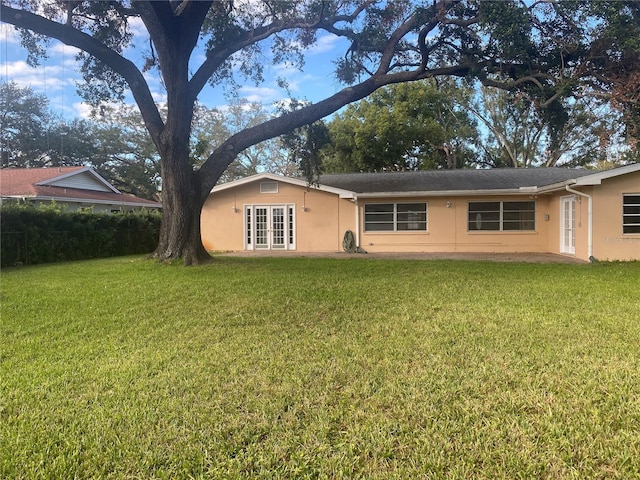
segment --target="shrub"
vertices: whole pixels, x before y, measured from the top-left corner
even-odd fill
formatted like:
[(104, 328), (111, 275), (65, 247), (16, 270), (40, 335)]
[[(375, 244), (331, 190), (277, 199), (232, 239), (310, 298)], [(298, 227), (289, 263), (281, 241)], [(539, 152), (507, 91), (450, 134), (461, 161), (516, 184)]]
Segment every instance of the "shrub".
[(1, 240), (0, 244), (1, 266), (34, 264), (145, 253), (153, 251), (158, 241), (161, 217), (157, 211), (120, 212), (112, 214), (94, 213), (90, 211), (67, 211), (59, 208), (55, 205), (35, 206), (30, 204), (19, 204), (11, 203), (0, 206), (1, 219), (0, 224)]

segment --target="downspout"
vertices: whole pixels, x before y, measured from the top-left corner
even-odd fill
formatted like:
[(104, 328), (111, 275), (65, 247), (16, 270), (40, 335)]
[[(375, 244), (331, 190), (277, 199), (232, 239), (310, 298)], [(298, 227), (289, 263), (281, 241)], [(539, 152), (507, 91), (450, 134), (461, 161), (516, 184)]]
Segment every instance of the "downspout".
[(355, 243), (357, 248), (361, 247), (360, 246), (360, 220), (359, 207), (357, 195), (355, 198), (354, 196), (355, 214)]
[(564, 188), (569, 192), (579, 196), (586, 197), (588, 200), (588, 209), (587, 213), (588, 217), (588, 241), (587, 239), (588, 257), (589, 261), (593, 262), (595, 259), (593, 256), (593, 226), (592, 219), (593, 215), (592, 206), (592, 196), (583, 192), (578, 191), (573, 189), (568, 185)]

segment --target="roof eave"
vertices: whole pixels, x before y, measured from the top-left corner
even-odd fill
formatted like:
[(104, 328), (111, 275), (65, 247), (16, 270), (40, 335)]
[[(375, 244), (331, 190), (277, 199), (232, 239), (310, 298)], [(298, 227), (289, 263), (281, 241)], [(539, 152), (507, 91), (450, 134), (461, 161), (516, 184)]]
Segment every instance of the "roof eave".
[(269, 180), (281, 182), (305, 188), (309, 190), (317, 190), (338, 195), (341, 198), (355, 198), (355, 193), (351, 191), (322, 184), (316, 185), (310, 184), (305, 180), (278, 175), (270, 173), (262, 173), (214, 186), (210, 193), (215, 193), (244, 185), (261, 180)]
[(488, 196), (511, 195), (529, 195), (538, 193), (538, 187), (531, 189), (527, 188), (509, 189), (495, 189), (473, 190), (453, 190), (431, 191), (388, 192), (369, 192), (356, 194), (358, 198), (389, 198), (412, 197), (436, 197), (459, 196)]
[(565, 181), (552, 184), (537, 188), (537, 193), (541, 194), (546, 193), (551, 193), (557, 191), (565, 190), (566, 186), (572, 185), (576, 184), (576, 179), (570, 179)]
[(119, 201), (88, 199), (63, 197), (49, 196), (23, 195), (3, 195), (2, 198), (9, 199), (19, 199), (35, 201), (48, 201), (83, 204), (117, 205), (128, 206), (134, 206), (154, 208), (162, 208), (162, 204), (156, 202), (150, 203), (137, 202)]
[(117, 189), (90, 167), (84, 167), (77, 170), (46, 179), (39, 182), (34, 183), (34, 185), (43, 186), (47, 186), (51, 185), (51, 183), (70, 177), (87, 172), (94, 176), (96, 179), (108, 188), (114, 193), (122, 193)]
[(629, 173), (640, 172), (640, 163), (637, 163), (598, 172), (576, 179), (575, 186), (585, 186), (600, 185), (603, 180), (627, 174)]

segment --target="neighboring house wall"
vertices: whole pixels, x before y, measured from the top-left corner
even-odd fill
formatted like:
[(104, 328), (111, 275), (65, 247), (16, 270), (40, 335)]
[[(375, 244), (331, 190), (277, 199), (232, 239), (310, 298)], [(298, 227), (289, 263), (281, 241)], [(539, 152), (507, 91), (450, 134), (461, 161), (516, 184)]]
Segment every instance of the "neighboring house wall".
[(104, 203), (80, 202), (75, 201), (73, 202), (69, 202), (62, 200), (33, 201), (29, 200), (32, 204), (40, 206), (51, 206), (55, 201), (55, 205), (62, 207), (68, 211), (89, 210), (95, 213), (113, 213), (122, 211), (125, 212), (129, 212), (142, 210), (144, 208), (155, 209), (158, 207), (152, 206), (147, 207), (141, 206), (130, 206)]
[[(338, 195), (281, 182), (265, 181), (256, 181), (230, 189), (212, 193), (205, 203), (202, 211), (201, 224), (203, 244), (208, 251), (259, 249), (256, 244), (255, 231), (251, 244), (247, 245), (248, 232), (247, 209), (251, 209), (252, 219), (255, 223), (256, 208), (285, 207), (286, 236), (293, 232), (293, 244), (289, 244), (288, 237), (285, 247), (281, 248), (277, 245), (271, 245), (270, 249), (290, 249), (312, 252), (341, 251), (343, 235), (347, 229), (352, 229), (355, 224), (355, 208), (353, 202), (347, 199), (341, 199)], [(272, 184), (277, 182), (277, 193), (261, 192), (261, 183)], [(292, 224), (288, 223), (291, 215)], [(269, 235), (272, 229), (269, 225)]]
[(161, 208), (161, 204), (157, 202), (139, 198), (134, 195), (124, 194), (120, 192), (92, 169), (88, 167), (76, 166), (78, 167), (62, 167), (23, 169), (0, 169), (0, 202), (31, 202), (36, 205), (50, 205), (53, 201), (58, 206), (72, 211), (83, 209), (89, 209), (98, 213), (109, 213), (119, 211), (136, 211), (144, 208), (151, 209)]
[(86, 172), (80, 174), (72, 175), (63, 178), (56, 181), (48, 182), (45, 184), (55, 187), (79, 189), (85, 190), (109, 192), (115, 191), (114, 189), (96, 179), (96, 177)]

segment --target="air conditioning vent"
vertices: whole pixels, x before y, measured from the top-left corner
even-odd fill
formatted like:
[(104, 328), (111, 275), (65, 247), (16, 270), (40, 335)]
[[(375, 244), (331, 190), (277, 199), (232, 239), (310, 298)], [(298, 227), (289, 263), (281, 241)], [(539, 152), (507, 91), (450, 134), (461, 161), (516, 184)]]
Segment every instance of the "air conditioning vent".
[(278, 193), (278, 182), (272, 181), (268, 182), (261, 182), (260, 185), (260, 193), (272, 193), (270, 194)]

